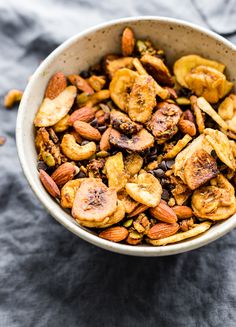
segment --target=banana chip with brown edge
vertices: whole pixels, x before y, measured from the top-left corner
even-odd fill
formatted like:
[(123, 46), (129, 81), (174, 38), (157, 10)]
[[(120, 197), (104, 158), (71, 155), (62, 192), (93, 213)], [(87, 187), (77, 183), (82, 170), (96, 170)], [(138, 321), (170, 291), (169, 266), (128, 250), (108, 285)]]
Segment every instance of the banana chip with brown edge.
[(108, 183), (109, 187), (111, 187), (115, 188), (117, 192), (123, 188), (124, 188), (126, 183), (127, 183), (128, 177), (125, 171), (124, 167), (123, 156), (122, 152), (118, 152), (118, 153), (112, 156), (108, 157), (105, 164), (105, 168), (104, 170), (106, 175), (108, 179)]
[(108, 187), (101, 181), (94, 178), (88, 178), (82, 182), (79, 188), (76, 193), (75, 198), (72, 209), (72, 216), (76, 219), (83, 221), (98, 222), (104, 221), (108, 217), (112, 215), (115, 211), (117, 206), (117, 194), (115, 188)]
[(206, 136), (207, 141), (211, 144), (220, 160), (226, 164), (230, 169), (235, 170), (236, 168), (236, 162), (234, 158), (233, 152), (229, 140), (225, 134), (220, 131), (209, 128), (208, 128), (203, 131)]
[(140, 173), (137, 178), (137, 183), (127, 183), (125, 188), (130, 197), (134, 199), (136, 201), (150, 207), (154, 207), (158, 205), (160, 203), (162, 191), (162, 187), (160, 183), (157, 178), (155, 178), (152, 174), (146, 172)]
[(75, 86), (69, 86), (57, 96), (57, 97), (52, 100), (48, 98), (45, 98), (39, 108), (34, 120), (34, 125), (37, 127), (47, 127), (55, 125), (58, 122), (64, 117), (67, 115), (71, 108), (74, 102), (75, 96), (76, 98), (77, 91)]
[(197, 224), (191, 229), (185, 232), (180, 232), (174, 235), (161, 239), (157, 240), (147, 239), (147, 242), (155, 246), (163, 246), (167, 244), (176, 243), (186, 239), (194, 237), (203, 233), (209, 229), (211, 227), (212, 223), (213, 222), (206, 221), (199, 224)]
[(106, 218), (101, 222), (95, 221), (89, 221), (76, 219), (76, 220), (80, 225), (91, 228), (106, 228), (118, 223), (124, 218), (125, 214), (125, 208), (122, 202), (118, 200), (117, 202), (117, 206), (115, 212), (110, 216)]
[(126, 213), (128, 214), (132, 212), (138, 205), (139, 203), (133, 200), (127, 193), (125, 189), (123, 190), (121, 190), (117, 195), (119, 200), (123, 203), (125, 210)]
[(185, 134), (184, 137), (177, 142), (172, 149), (165, 154), (164, 159), (171, 159), (175, 157), (192, 139), (191, 135)]
[(103, 60), (103, 66), (110, 79), (112, 79), (115, 73), (119, 70), (124, 68), (131, 69), (133, 68), (133, 57), (119, 57), (118, 55), (112, 54), (108, 54), (110, 55), (105, 56)]
[(233, 86), (233, 83), (227, 81), (225, 75), (213, 68), (205, 66), (199, 66), (193, 69), (192, 69), (190, 73), (186, 75), (185, 80), (189, 89), (190, 89), (198, 96), (203, 96), (208, 102), (213, 103), (218, 103), (219, 99), (223, 97), (229, 93)]
[(228, 125), (227, 124), (218, 114), (207, 101), (205, 98), (201, 97), (200, 96), (197, 100), (197, 104), (200, 109), (204, 112), (208, 114), (219, 126), (226, 130), (228, 129)]
[(204, 184), (211, 179), (217, 175), (218, 173), (217, 165), (215, 159), (203, 149), (200, 149), (193, 153), (190, 158), (188, 158), (184, 166), (184, 177), (186, 182), (188, 186), (191, 190), (194, 190)]
[(205, 135), (201, 134), (195, 139), (184, 149), (176, 156), (175, 160), (174, 169), (174, 173), (175, 175), (180, 177), (184, 183), (186, 183), (184, 175), (184, 167), (187, 160), (198, 150), (202, 149), (206, 151), (206, 152), (210, 154), (213, 149), (213, 148), (207, 140)]
[(132, 87), (135, 81), (135, 80), (139, 75), (138, 73), (126, 68), (122, 68), (124, 69), (119, 69), (114, 75), (112, 79), (109, 87), (110, 93), (111, 98), (114, 102), (121, 110), (126, 111), (127, 111), (127, 104), (129, 100), (129, 94)]
[(140, 152), (149, 148), (154, 145), (154, 137), (144, 128), (136, 134), (131, 136), (130, 138), (114, 129), (111, 130), (110, 137), (110, 143), (122, 149), (125, 149), (131, 151), (135, 151)]
[(220, 72), (223, 73), (224, 69), (225, 69), (225, 65), (219, 62), (211, 60), (209, 60), (198, 55), (187, 55), (178, 59), (175, 63), (173, 68), (175, 77), (176, 77), (178, 83), (182, 86), (186, 88), (188, 88), (188, 86), (185, 80), (187, 74), (193, 69), (201, 65), (214, 68)]
[(142, 156), (137, 153), (133, 152), (133, 153), (127, 155), (124, 162), (125, 166), (125, 169), (127, 173), (131, 176), (133, 176), (138, 173), (141, 169), (143, 164), (143, 160)]
[(141, 57), (141, 61), (144, 65), (147, 70), (154, 78), (157, 82), (165, 85), (166, 86), (173, 86), (173, 79), (170, 73), (168, 68), (160, 58), (151, 55), (146, 53)]
[(152, 116), (152, 118), (148, 121), (147, 125), (147, 129), (150, 130), (157, 140), (158, 145), (159, 144), (163, 144), (164, 143), (171, 138), (176, 134), (178, 130), (177, 125), (180, 119), (180, 117), (182, 113), (181, 109), (176, 105), (165, 101), (166, 102), (161, 102), (157, 104), (157, 110)]
[(211, 186), (204, 186), (194, 191), (192, 198), (192, 208), (195, 215), (200, 218), (212, 220), (222, 220), (228, 218), (236, 212), (236, 207), (235, 192), (234, 188), (228, 180), (220, 173), (218, 176), (210, 181)]
[(144, 123), (150, 119), (153, 109), (156, 104), (156, 91), (155, 82), (153, 78), (149, 75), (139, 75), (135, 80), (130, 94), (127, 108), (129, 117), (134, 121)]
[(62, 187), (61, 192), (61, 201), (60, 203), (63, 208), (72, 208), (75, 197), (76, 192), (80, 186), (81, 184), (85, 179), (86, 178), (79, 178), (77, 179), (71, 180), (69, 181)]

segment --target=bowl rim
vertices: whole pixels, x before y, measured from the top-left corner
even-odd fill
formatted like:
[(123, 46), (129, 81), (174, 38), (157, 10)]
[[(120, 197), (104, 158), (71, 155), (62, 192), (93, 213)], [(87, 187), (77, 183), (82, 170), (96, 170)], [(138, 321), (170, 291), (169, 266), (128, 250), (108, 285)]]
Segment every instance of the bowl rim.
[(31, 87), (53, 58), (62, 52), (68, 47), (81, 38), (92, 32), (95, 32), (99, 30), (116, 24), (147, 20), (170, 23), (176, 25), (180, 25), (197, 31), (207, 35), (221, 43), (232, 50), (236, 52), (236, 46), (221, 36), (205, 28), (183, 20), (161, 16), (137, 16), (135, 17), (127, 17), (113, 20), (93, 26), (71, 37), (65, 41), (49, 54), (46, 58), (37, 68), (26, 87), (25, 91), (18, 110), (16, 125), (16, 142), (18, 155), (23, 172), (31, 188), (39, 200), (53, 217), (60, 223), (70, 231), (84, 240), (97, 246), (110, 251), (122, 254), (137, 256), (163, 256), (181, 253), (201, 247), (221, 237), (236, 227), (236, 219), (229, 219), (225, 221), (220, 230), (212, 230), (209, 236), (207, 232), (198, 237), (180, 243), (172, 244), (161, 247), (156, 247), (148, 245), (135, 246), (111, 242), (101, 238), (87, 231), (78, 225), (76, 225), (65, 216), (63, 209), (59, 206), (57, 202), (50, 197), (46, 197), (37, 187), (34, 181), (34, 177), (31, 173), (27, 163), (27, 159), (23, 150), (24, 148), (23, 126), (24, 116), (24, 109), (27, 103), (28, 98), (31, 91)]

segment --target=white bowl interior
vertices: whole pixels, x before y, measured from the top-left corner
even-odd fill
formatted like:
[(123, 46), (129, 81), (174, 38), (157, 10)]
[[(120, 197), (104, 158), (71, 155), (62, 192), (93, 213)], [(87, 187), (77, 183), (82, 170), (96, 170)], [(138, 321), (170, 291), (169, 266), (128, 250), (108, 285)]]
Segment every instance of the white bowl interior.
[(172, 19), (148, 17), (140, 18), (126, 19), (101, 25), (72, 38), (64, 43), (52, 53), (39, 67), (32, 77), (26, 89), (19, 109), (16, 132), (19, 157), (25, 174), (32, 188), (40, 200), (54, 217), (67, 228), (82, 238), (92, 243), (109, 250), (125, 254), (145, 256), (156, 256), (174, 254), (197, 248), (218, 238), (234, 228), (236, 220), (235, 216), (215, 226), (199, 237), (176, 244), (163, 247), (153, 247), (146, 245), (133, 247), (128, 245), (112, 243), (99, 238), (90, 231), (78, 225), (71, 216), (60, 207), (47, 193), (39, 181), (37, 169), (37, 157), (34, 142), (34, 133), (33, 120), (36, 112), (42, 100), (46, 85), (50, 77), (59, 70), (67, 74), (76, 73), (87, 68), (92, 64), (98, 62), (101, 57), (109, 53), (115, 53), (120, 51), (120, 38), (123, 28), (128, 25), (134, 29), (137, 38), (150, 39), (159, 47), (164, 49), (170, 63), (185, 54), (198, 54), (208, 58), (218, 60), (224, 63), (227, 67), (226, 73), (230, 80), (236, 82), (235, 48), (228, 42), (214, 34), (201, 29), (189, 24)]

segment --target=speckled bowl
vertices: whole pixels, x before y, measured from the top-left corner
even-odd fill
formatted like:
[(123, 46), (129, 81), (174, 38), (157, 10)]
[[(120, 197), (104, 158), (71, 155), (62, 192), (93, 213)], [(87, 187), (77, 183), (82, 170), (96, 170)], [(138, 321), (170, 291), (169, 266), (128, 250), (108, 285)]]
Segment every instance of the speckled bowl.
[(41, 184), (37, 173), (37, 157), (34, 142), (34, 133), (33, 120), (36, 112), (42, 100), (46, 85), (50, 77), (58, 70), (62, 71), (66, 74), (71, 74), (80, 70), (87, 69), (91, 64), (95, 63), (103, 56), (108, 53), (118, 52), (120, 48), (120, 38), (122, 30), (128, 25), (133, 28), (137, 37), (150, 39), (166, 52), (168, 60), (172, 62), (181, 56), (187, 54), (198, 54), (211, 59), (222, 61), (227, 67), (226, 72), (231, 81), (235, 81), (236, 75), (236, 67), (235, 63), (236, 47), (225, 39), (207, 30), (189, 23), (173, 19), (161, 17), (138, 17), (134, 18), (126, 18), (113, 21), (91, 28), (67, 40), (46, 58), (33, 75), (25, 91), (19, 109), (16, 128), (17, 146), (21, 164), (26, 177), (31, 187), (39, 199), (54, 218), (72, 232), (87, 241), (98, 246), (111, 251), (129, 255), (144, 256), (160, 256), (176, 254), (198, 248), (217, 239), (233, 229), (236, 225), (236, 215), (227, 220), (217, 224), (209, 230), (198, 237), (175, 244), (162, 247), (155, 247), (146, 245), (134, 246), (113, 243), (98, 237), (89, 230), (82, 227), (50, 197)]

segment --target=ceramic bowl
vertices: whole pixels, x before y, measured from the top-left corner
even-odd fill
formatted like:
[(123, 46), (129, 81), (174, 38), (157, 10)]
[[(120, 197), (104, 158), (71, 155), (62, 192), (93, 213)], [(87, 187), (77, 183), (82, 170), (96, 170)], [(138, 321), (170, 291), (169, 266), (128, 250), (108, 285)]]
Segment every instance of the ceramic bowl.
[(120, 52), (120, 39), (122, 31), (127, 25), (133, 28), (137, 37), (150, 39), (159, 47), (164, 49), (170, 63), (186, 54), (198, 54), (210, 59), (221, 61), (227, 66), (226, 73), (231, 81), (235, 82), (236, 74), (236, 67), (235, 63), (236, 47), (228, 41), (216, 34), (200, 27), (183, 21), (162, 17), (137, 17), (116, 20), (91, 28), (70, 38), (57, 48), (45, 59), (34, 73), (27, 86), (19, 109), (16, 130), (17, 145), (20, 161), (25, 175), (31, 187), (41, 202), (53, 217), (70, 231), (86, 241), (105, 249), (123, 254), (139, 256), (162, 256), (176, 254), (198, 248), (215, 240), (232, 230), (236, 225), (236, 215), (216, 225), (200, 236), (183, 242), (162, 247), (155, 247), (147, 245), (135, 246), (113, 243), (98, 237), (89, 230), (77, 224), (73, 218), (54, 201), (44, 189), (39, 179), (37, 168), (37, 156), (34, 143), (34, 132), (33, 119), (42, 100), (46, 86), (50, 77), (57, 71), (61, 71), (68, 75), (78, 71), (86, 69), (106, 54)]

